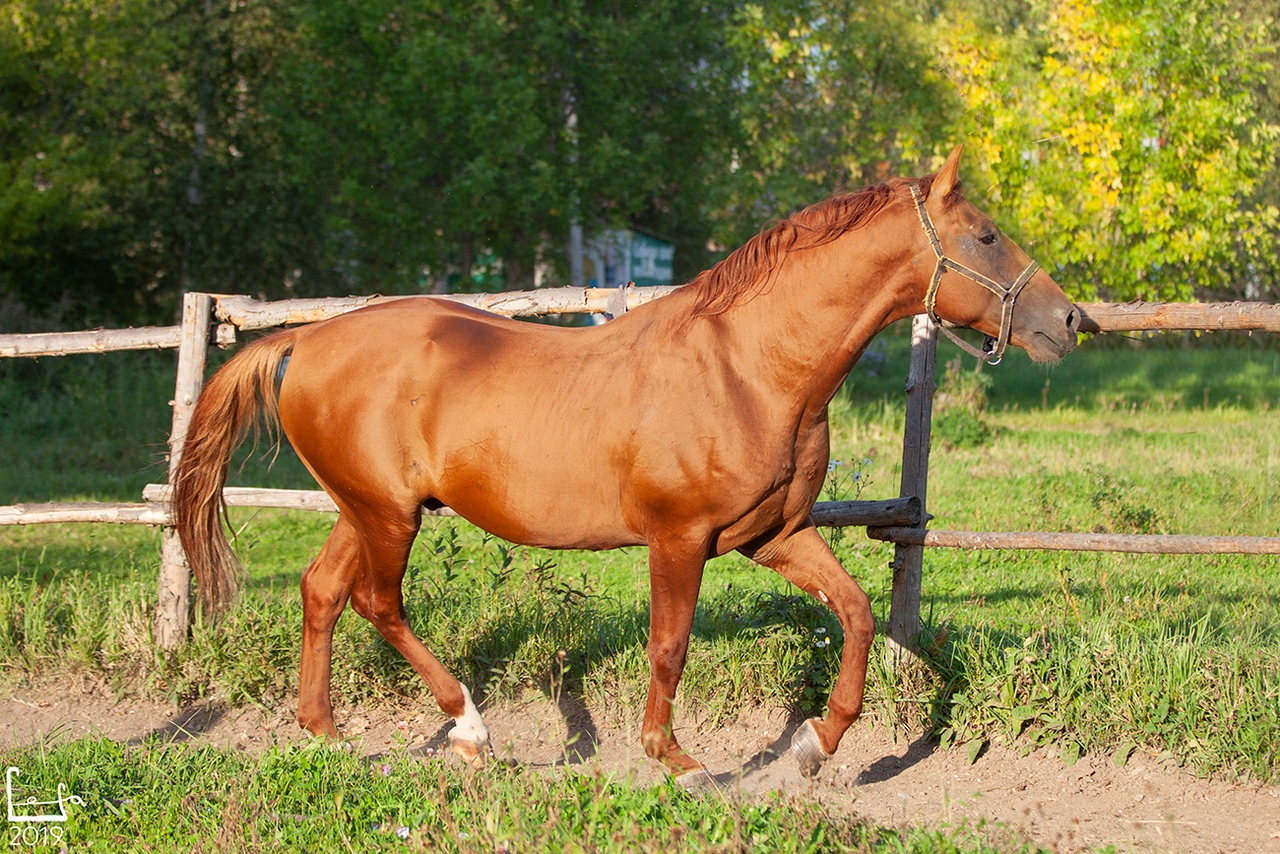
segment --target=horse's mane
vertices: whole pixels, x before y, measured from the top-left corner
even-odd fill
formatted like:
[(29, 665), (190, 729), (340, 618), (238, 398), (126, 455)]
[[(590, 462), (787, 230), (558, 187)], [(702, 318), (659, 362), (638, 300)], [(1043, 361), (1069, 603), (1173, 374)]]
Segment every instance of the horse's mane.
[[(836, 194), (772, 225), (749, 240), (716, 265), (695, 277), (688, 285), (699, 292), (692, 316), (718, 314), (757, 293), (789, 252), (823, 245), (864, 224), (882, 209), (900, 190), (911, 183), (910, 179), (896, 178), (855, 192)], [(964, 197), (958, 180), (944, 201), (948, 208)], [(930, 175), (918, 180), (917, 185), (926, 199), (934, 177)]]

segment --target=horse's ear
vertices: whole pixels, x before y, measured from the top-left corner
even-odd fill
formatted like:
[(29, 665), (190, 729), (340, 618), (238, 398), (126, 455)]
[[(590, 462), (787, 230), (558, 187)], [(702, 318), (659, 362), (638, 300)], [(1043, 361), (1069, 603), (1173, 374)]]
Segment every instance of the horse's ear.
[(950, 194), (958, 182), (958, 172), (960, 159), (963, 148), (963, 143), (955, 147), (943, 166), (936, 175), (930, 190), (930, 196), (940, 202)]

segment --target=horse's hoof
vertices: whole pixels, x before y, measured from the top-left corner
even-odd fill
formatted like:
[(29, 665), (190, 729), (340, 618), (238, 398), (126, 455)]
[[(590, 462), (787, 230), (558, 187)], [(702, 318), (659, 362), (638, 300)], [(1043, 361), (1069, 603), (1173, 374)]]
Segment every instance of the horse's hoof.
[(826, 752), (822, 745), (814, 724), (815, 719), (807, 719), (797, 730), (793, 736), (791, 744), (791, 751), (798, 763), (802, 775), (809, 779), (816, 776), (825, 762), (832, 756)]
[(699, 767), (681, 773), (675, 776), (675, 780), (688, 792), (692, 794), (702, 794), (719, 791), (719, 787), (714, 778), (705, 768)]
[(468, 764), (474, 767), (481, 767), (492, 753), (487, 739), (477, 742), (457, 736), (450, 732), (448, 737), (452, 750)]

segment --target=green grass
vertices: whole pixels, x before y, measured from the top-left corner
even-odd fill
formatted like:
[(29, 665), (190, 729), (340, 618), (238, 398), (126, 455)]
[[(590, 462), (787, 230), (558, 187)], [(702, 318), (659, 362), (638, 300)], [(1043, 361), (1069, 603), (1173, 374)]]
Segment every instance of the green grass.
[[(167, 450), (176, 367), (175, 354), (161, 351), (71, 356), (36, 360), (0, 358), (0, 504), (72, 500), (139, 501), (145, 484), (166, 481)], [(254, 484), (267, 486), (312, 485), (297, 458), (287, 453), (277, 466), (269, 467), (259, 462), (246, 472)], [(214, 352), (211, 363), (223, 362), (227, 356)]]
[(195, 839), (223, 851), (274, 849), (305, 851), (419, 850), (452, 852), (562, 851), (735, 852), (745, 851), (949, 854), (953, 852), (1036, 851), (1012, 838), (995, 847), (991, 829), (963, 826), (942, 830), (876, 828), (831, 811), (811, 799), (779, 795), (757, 800), (691, 796), (671, 781), (646, 787), (611, 775), (580, 773), (536, 774), (493, 764), (479, 771), (464, 771), (457, 764), (400, 752), (368, 761), (317, 742), (297, 747), (274, 747), (258, 757), (212, 748), (154, 742), (130, 748), (102, 739), (3, 754), (0, 761), (20, 768), (21, 793), (47, 794), (63, 783), (84, 801), (67, 807), (67, 824), (31, 829), (73, 850), (187, 852)]
[(139, 500), (143, 484), (164, 480), (169, 401), (173, 398), (174, 356), (169, 353), (123, 353), (107, 356), (78, 356), (40, 360), (0, 359), (0, 504), (81, 498), (93, 500)]
[[(1029, 749), (1051, 744), (1069, 763), (1081, 754), (1168, 756), (1201, 775), (1233, 779), (1280, 780), (1280, 570), (1272, 557), (929, 551), (924, 568), (924, 662), (895, 675), (887, 670), (878, 636), (868, 688), (868, 716), (911, 733), (926, 731), (974, 755), (993, 740)], [(934, 528), (1276, 535), (1280, 356), (1252, 340), (1231, 348), (1089, 343), (1054, 369), (1034, 365), (1015, 352), (999, 368), (941, 367), (928, 500)], [(325, 515), (246, 510), (233, 513), (250, 582), (240, 606), (218, 629), (198, 624), (182, 651), (161, 656), (149, 641), (159, 543), (153, 531), (100, 525), (0, 529), (0, 666), (12, 681), (82, 670), (100, 674), (116, 692), (185, 700), (212, 694), (232, 703), (290, 704), (295, 694), (300, 622), (297, 581), (333, 522)], [(641, 705), (646, 683), (647, 581), (643, 548), (598, 554), (512, 549), (461, 522), (429, 519), (414, 550), (405, 588), (414, 631), (491, 704), (529, 691), (569, 690), (597, 708)], [(149, 355), (137, 361), (71, 364), (63, 377), (47, 359), (36, 370), (0, 365), (0, 440), (6, 449), (0, 484), (9, 501), (81, 497), (136, 501), (142, 483), (163, 478), (151, 459), (165, 430), (170, 363)], [(809, 713), (822, 709), (838, 662), (839, 627), (827, 611), (767, 571), (731, 556), (708, 565), (680, 701), (715, 723), (756, 704)], [(907, 339), (897, 330), (881, 338), (832, 407), (834, 497), (890, 498), (898, 492)], [(365, 704), (428, 694), (407, 665), (368, 625), (349, 613), (340, 621), (335, 643), (336, 691), (340, 700)], [(881, 629), (889, 614), (891, 547), (852, 529), (829, 534), (845, 566), (869, 591)], [(854, 850), (982, 850), (976, 836), (906, 837), (835, 822), (828, 831)], [(511, 787), (511, 798), (550, 803), (601, 781), (523, 779), (484, 782)], [(237, 477), (241, 483), (310, 486), (288, 451), (270, 472), (252, 460)], [(214, 801), (206, 834), (229, 809), (266, 839), (282, 830), (245, 806), (271, 800), (246, 794), (241, 801)], [(102, 402), (100, 388), (134, 395), (119, 427), (77, 409), (84, 400)], [(708, 850), (734, 845), (691, 818), (680, 817)], [(59, 773), (71, 773), (76, 749), (107, 751), (108, 745), (73, 745)], [(196, 751), (211, 766), (253, 760)], [(659, 797), (619, 781), (605, 781), (638, 798)], [(616, 832), (663, 835), (660, 818), (642, 828)], [(275, 762), (309, 762), (283, 748)], [(499, 817), (472, 816), (486, 828), (502, 826)], [(746, 822), (737, 806), (717, 821)]]

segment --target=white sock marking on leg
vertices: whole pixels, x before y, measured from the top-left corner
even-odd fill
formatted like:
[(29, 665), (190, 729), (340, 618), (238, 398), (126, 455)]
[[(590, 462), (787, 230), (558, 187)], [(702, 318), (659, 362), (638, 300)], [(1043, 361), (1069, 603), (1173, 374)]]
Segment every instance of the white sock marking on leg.
[(474, 702), (468, 689), (465, 685), (460, 685), (465, 701), (464, 713), (455, 719), (456, 725), (450, 732), (451, 736), (467, 740), (477, 744), (487, 743), (489, 735), (487, 728)]

